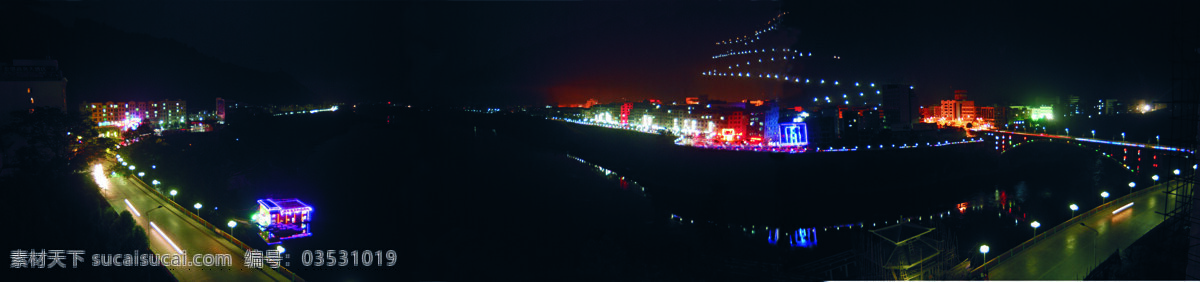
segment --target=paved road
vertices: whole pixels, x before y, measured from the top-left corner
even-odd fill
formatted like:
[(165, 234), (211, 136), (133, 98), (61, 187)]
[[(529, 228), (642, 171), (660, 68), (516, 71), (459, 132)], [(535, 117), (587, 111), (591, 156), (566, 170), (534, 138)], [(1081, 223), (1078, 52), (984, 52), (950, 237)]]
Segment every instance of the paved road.
[[(1096, 229), (1099, 233), (1075, 223), (994, 267), (990, 271), (990, 280), (1079, 280), (1086, 276), (1098, 263), (1120, 249), (1126, 248), (1164, 220), (1164, 216), (1154, 213), (1163, 211), (1164, 205), (1174, 205), (1175, 196), (1169, 196), (1162, 192), (1168, 184), (1161, 184), (1150, 188), (1159, 191), (1151, 191), (1130, 200), (1135, 203), (1131, 208), (1115, 215), (1111, 213), (1125, 203), (1115, 203), (1109, 207), (1090, 216), (1082, 221), (1089, 226)], [(1169, 185), (1181, 185), (1177, 181)]]
[[(236, 246), (176, 209), (153, 194), (152, 187), (145, 187), (136, 181), (122, 177), (106, 177), (110, 184), (108, 189), (101, 192), (115, 211), (119, 213), (129, 209), (130, 203), (141, 215), (134, 215), (135, 221), (147, 230), (151, 250), (157, 254), (177, 254), (176, 249), (172, 246), (149, 225), (153, 222), (172, 241), (182, 250), (186, 251), (188, 261), (195, 254), (229, 254), (233, 260), (231, 266), (169, 266), (169, 270), (179, 281), (290, 281), (277, 271), (252, 269), (244, 266), (244, 251)], [(155, 208), (161, 205), (164, 208)]]

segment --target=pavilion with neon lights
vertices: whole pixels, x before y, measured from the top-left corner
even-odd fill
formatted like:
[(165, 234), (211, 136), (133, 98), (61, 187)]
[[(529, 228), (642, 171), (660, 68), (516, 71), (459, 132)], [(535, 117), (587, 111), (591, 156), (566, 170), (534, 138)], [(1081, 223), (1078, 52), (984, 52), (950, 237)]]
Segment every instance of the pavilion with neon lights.
[(260, 236), (269, 244), (279, 244), (284, 240), (311, 236), (310, 227), (312, 207), (297, 199), (261, 199), (257, 201), (259, 208), (253, 219), (260, 229)]

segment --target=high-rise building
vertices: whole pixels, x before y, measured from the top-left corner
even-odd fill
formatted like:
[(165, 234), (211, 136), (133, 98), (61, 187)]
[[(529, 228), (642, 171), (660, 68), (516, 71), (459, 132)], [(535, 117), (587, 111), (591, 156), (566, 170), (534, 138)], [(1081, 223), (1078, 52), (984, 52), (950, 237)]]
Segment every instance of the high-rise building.
[(885, 85), (881, 91), (882, 99), (882, 109), (884, 116), (884, 126), (893, 130), (911, 130), (917, 114), (919, 113), (919, 106), (916, 101), (914, 88), (910, 85), (904, 85), (891, 84)]
[(1070, 95), (1068, 97), (1068, 104), (1065, 110), (1064, 114), (1068, 116), (1079, 115), (1084, 114), (1083, 109), (1080, 104), (1080, 96)]
[(50, 107), (66, 111), (66, 103), (65, 86), (67, 82), (59, 68), (57, 60), (13, 60), (12, 64), (0, 63), (0, 105), (0, 124), (7, 123), (12, 111), (29, 111), (39, 107)]

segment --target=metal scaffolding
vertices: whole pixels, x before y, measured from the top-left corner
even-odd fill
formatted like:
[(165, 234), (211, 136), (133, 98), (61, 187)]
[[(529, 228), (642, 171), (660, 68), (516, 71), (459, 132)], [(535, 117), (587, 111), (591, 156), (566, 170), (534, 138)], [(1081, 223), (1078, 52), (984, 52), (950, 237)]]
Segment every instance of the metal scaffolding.
[(960, 280), (967, 278), (968, 272), (965, 266), (966, 261), (959, 261), (954, 236), (946, 229), (927, 227), (911, 223), (904, 223), (868, 231), (874, 236), (866, 235), (855, 250), (869, 262), (863, 266), (861, 279), (877, 280)]
[[(1169, 51), (1172, 58), (1170, 88), (1172, 98), (1168, 101), (1171, 112), (1171, 132), (1168, 139), (1173, 147), (1195, 150), (1200, 142), (1200, 112), (1198, 108), (1200, 104), (1200, 38), (1198, 22), (1191, 18), (1194, 11), (1186, 8), (1193, 5), (1181, 1), (1174, 13), (1169, 42)], [(1177, 186), (1170, 186), (1166, 192), (1174, 201), (1165, 206), (1161, 213), (1166, 219), (1164, 224), (1174, 236), (1186, 236), (1185, 242), (1189, 241), (1187, 254), (1188, 262), (1186, 280), (1200, 279), (1200, 217), (1199, 210), (1193, 208), (1195, 201), (1195, 188), (1200, 175), (1194, 167), (1198, 162), (1193, 152), (1171, 152), (1168, 168), (1182, 176), (1178, 179), (1181, 183)]]

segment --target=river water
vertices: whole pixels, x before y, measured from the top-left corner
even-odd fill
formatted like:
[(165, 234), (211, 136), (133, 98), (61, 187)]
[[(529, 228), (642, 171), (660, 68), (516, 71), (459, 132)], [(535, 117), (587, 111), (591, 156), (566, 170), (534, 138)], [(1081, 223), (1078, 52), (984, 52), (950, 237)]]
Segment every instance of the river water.
[[(773, 277), (805, 272), (786, 268), (845, 251), (868, 236), (863, 230), (911, 219), (914, 223), (953, 230), (963, 258), (982, 259), (970, 250), (982, 242), (992, 245), (995, 255), (1033, 235), (1027, 223), (1034, 216), (1048, 228), (1069, 217), (1068, 201), (1087, 209), (1099, 203), (1098, 191), (1127, 183), (1131, 173), (1085, 149), (1059, 144), (1032, 144), (1001, 155), (988, 142), (931, 148), (788, 155), (745, 152), (726, 152), (675, 146), (668, 137), (579, 125), (515, 115), (363, 109), (339, 125), (346, 130), (312, 146), (286, 168), (297, 172), (262, 176), (263, 193), (238, 199), (248, 204), (235, 210), (251, 210), (254, 197), (297, 197), (314, 206), (313, 237), (285, 241), (293, 271), (311, 280), (347, 280), (397, 278), (404, 280), (586, 279), (743, 279)], [(399, 258), (394, 266), (304, 267), (299, 257), (306, 250), (395, 250)], [(816, 230), (816, 245), (803, 248), (768, 243), (768, 232), (777, 229), (784, 233), (807, 227)], [(995, 200), (1000, 193), (1015, 201), (1014, 211), (998, 209)], [(978, 207), (959, 214), (955, 205), (964, 201)], [(253, 136), (257, 138), (280, 138), (269, 142), (288, 142), (287, 136)]]

